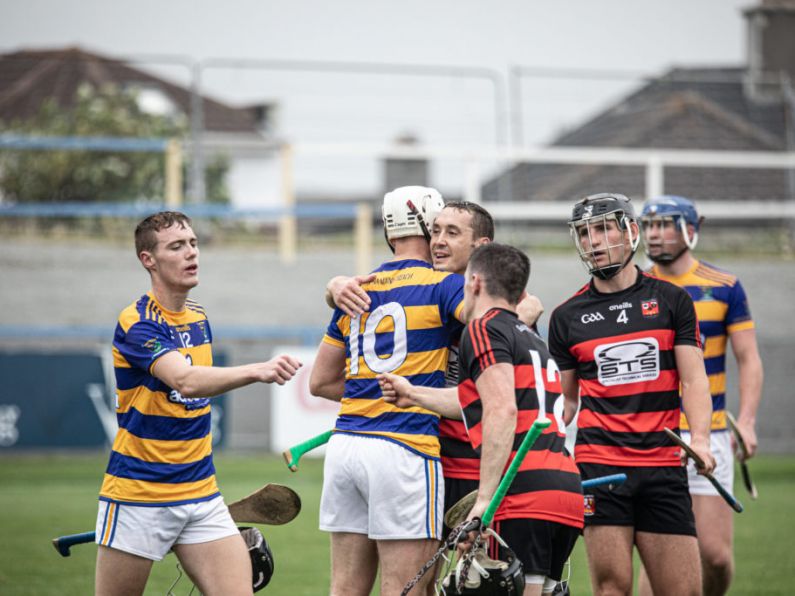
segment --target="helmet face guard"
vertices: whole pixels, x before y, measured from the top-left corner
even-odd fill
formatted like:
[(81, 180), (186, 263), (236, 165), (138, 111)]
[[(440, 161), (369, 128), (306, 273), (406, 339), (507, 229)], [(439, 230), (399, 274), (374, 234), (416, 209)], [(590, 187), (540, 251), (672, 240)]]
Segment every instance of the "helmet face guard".
[(463, 559), (459, 560), (455, 570), (445, 577), (440, 586), (440, 594), (445, 595), (506, 596), (521, 596), (524, 590), (525, 582), (524, 572), (521, 562), (503, 540), (492, 529), (486, 529), (487, 533), (497, 540), (507, 553), (506, 561), (494, 560), (486, 556), (485, 549), (478, 551), (472, 559), (468, 574), (460, 592), (456, 589), (462, 572)]
[[(700, 224), (703, 220), (698, 214), (692, 202), (682, 197), (674, 196), (663, 196), (651, 200), (645, 205), (640, 219), (643, 232), (645, 251), (649, 259), (658, 263), (669, 263), (675, 261), (687, 250), (694, 250), (697, 244)], [(679, 238), (672, 240), (663, 239), (660, 252), (656, 254), (651, 253), (648, 236), (649, 230), (658, 225), (663, 232), (667, 228), (677, 228), (684, 246), (680, 246)], [(692, 237), (687, 226), (693, 226), (693, 232)]]
[[(579, 255), (590, 275), (603, 280), (611, 279), (630, 262), (640, 242), (640, 237), (633, 229), (632, 224), (636, 222), (633, 210), (628, 198), (623, 195), (610, 193), (603, 193), (586, 197), (575, 205), (569, 225), (572, 238)], [(612, 229), (618, 230), (618, 238), (610, 239)]]
[(247, 547), (252, 565), (252, 586), (253, 592), (257, 592), (267, 586), (272, 577), (274, 570), (274, 561), (272, 552), (267, 543), (260, 530), (255, 527), (240, 527), (239, 529)]

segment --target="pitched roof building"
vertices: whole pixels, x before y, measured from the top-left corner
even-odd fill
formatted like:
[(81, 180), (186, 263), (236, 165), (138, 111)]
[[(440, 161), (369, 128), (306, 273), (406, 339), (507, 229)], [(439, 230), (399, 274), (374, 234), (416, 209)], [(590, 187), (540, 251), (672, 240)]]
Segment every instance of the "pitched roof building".
[[(795, 94), (792, 83), (795, 79), (795, 2), (791, 0), (767, 0), (745, 12), (749, 29), (749, 62), (747, 67), (675, 69), (642, 85), (639, 89), (580, 127), (559, 137), (551, 144), (555, 147), (587, 147), (754, 151), (786, 151), (795, 148)], [(611, 190), (639, 198), (645, 194), (645, 169), (641, 166), (573, 165), (536, 163), (517, 165), (485, 184), (482, 193), (484, 200), (570, 200), (596, 192)], [(795, 196), (792, 174), (782, 169), (740, 169), (693, 167), (665, 167), (665, 193), (685, 195), (699, 200), (786, 199)]]
[[(60, 106), (67, 109), (74, 105), (78, 88), (82, 85), (88, 83), (99, 89), (107, 85), (113, 85), (121, 89), (135, 89), (140, 97), (163, 109), (171, 109), (186, 115), (190, 113), (191, 98), (189, 90), (131, 66), (124, 62), (86, 51), (77, 47), (50, 50), (25, 50), (0, 55), (0, 121), (7, 123), (32, 117), (45, 99), (52, 99)], [(257, 122), (253, 109), (235, 108), (203, 96), (204, 128), (208, 131), (226, 133), (258, 133)]]

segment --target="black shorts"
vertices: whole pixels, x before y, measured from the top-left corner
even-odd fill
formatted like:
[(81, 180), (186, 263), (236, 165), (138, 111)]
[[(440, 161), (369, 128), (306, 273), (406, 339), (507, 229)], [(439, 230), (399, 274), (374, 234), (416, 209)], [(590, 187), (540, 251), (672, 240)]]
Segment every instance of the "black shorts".
[[(445, 513), (456, 503), (462, 498), (471, 492), (477, 490), (479, 485), (479, 480), (451, 478), (444, 477), (445, 487), (444, 513)], [(445, 524), (443, 528), (443, 538), (447, 539), (452, 529)]]
[(586, 463), (579, 463), (582, 481), (611, 474), (623, 473), (627, 474), (627, 481), (610, 489), (607, 485), (584, 490), (585, 508), (585, 525), (601, 525), (632, 526), (638, 531), (657, 533), (695, 536), (696, 532), (691, 499), (688, 487), (686, 468), (678, 466), (654, 467), (628, 467)]
[[(530, 519), (511, 519), (494, 522), (493, 528), (514, 552), (522, 563), (524, 575), (540, 575), (560, 581), (563, 569), (581, 532), (578, 528), (546, 520)], [(490, 557), (505, 560), (504, 549), (493, 540), (489, 552)], [(493, 544), (497, 544), (495, 552)]]

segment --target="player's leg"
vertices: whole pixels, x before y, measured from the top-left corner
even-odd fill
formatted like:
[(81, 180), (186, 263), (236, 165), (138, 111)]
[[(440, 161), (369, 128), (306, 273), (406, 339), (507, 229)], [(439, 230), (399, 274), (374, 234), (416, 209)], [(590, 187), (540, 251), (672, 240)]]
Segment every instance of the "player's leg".
[(100, 545), (97, 550), (95, 581), (95, 595), (100, 596), (135, 596), (143, 594), (151, 569), (153, 561), (142, 557), (104, 546)]
[(647, 574), (654, 596), (676, 595), (681, 596), (697, 595), (701, 594), (701, 572), (697, 541), (694, 536), (640, 532), (636, 532), (636, 543)]
[[(696, 522), (699, 548), (701, 556), (704, 594), (708, 596), (725, 594), (728, 590), (733, 574), (733, 511), (718, 494), (714, 487), (702, 476), (698, 475), (692, 462), (688, 462), (688, 480)], [(731, 439), (729, 431), (716, 431), (711, 434), (711, 448), (716, 460), (716, 467), (713, 475), (727, 490), (732, 491), (734, 476), (734, 464), (731, 445)], [(684, 439), (689, 440), (689, 433), (683, 433)]]
[(598, 464), (583, 463), (579, 465), (582, 481), (622, 472), (627, 474), (627, 480), (622, 484), (612, 489), (608, 486), (593, 487), (585, 491), (585, 528), (583, 532), (593, 591), (596, 595), (631, 594), (633, 578), (632, 555), (634, 541), (635, 495), (643, 479), (643, 468), (620, 467)]
[(368, 461), (371, 457), (370, 450), (378, 450), (379, 444), (388, 442), (359, 436), (336, 434), (330, 438), (325, 458), (323, 487), (320, 506), (320, 529), (331, 533), (331, 594), (340, 596), (369, 594), (375, 579), (378, 567), (376, 543), (368, 537), (369, 527), (369, 502), (370, 494), (368, 474)]
[(634, 538), (634, 529), (630, 526), (588, 525), (583, 532), (592, 586), (594, 594), (598, 596), (631, 595), (633, 578), (632, 561), (632, 553)]
[(222, 498), (218, 497), (209, 501), (190, 504), (171, 508), (175, 513), (184, 513), (185, 517), (183, 527), (172, 548), (187, 574), (202, 594), (207, 596), (232, 594), (237, 595), (252, 594), (252, 569), (247, 547)]
[[(432, 557), (440, 546), (440, 542), (436, 540), (422, 539), (412, 539), (410, 540), (377, 540), (378, 550), (378, 557), (381, 563), (381, 571), (380, 592), (381, 596), (400, 595), (404, 587)], [(418, 582), (412, 592), (416, 594), (433, 593), (430, 589), (435, 581), (435, 577), (429, 570)]]
[(203, 543), (189, 544), (175, 544), (173, 549), (183, 568), (199, 591), (206, 596), (245, 595), (253, 594), (251, 561), (244, 541), (239, 532), (235, 535)]
[(330, 595), (335, 596), (365, 596), (369, 595), (375, 580), (378, 567), (378, 555), (376, 547), (376, 543), (363, 534), (335, 532), (331, 534), (331, 584)]
[(701, 554), (704, 592), (705, 596), (721, 596), (727, 592), (733, 575), (733, 511), (720, 496), (692, 495), (693, 505), (697, 529), (699, 550)]
[[(439, 548), (442, 536), (444, 493), (444, 485), (440, 461), (423, 457), (403, 447), (389, 441), (364, 439), (367, 443), (375, 443), (367, 451), (369, 514), (368, 524), (370, 538), (377, 541), (381, 570), (381, 594), (399, 594), (407, 582), (413, 578)], [(425, 592), (431, 594), (435, 575), (431, 570), (424, 574), (414, 593), (419, 594)]]
[(636, 507), (635, 539), (648, 580), (652, 592), (657, 596), (668, 594), (699, 594), (701, 589), (701, 571), (691, 497), (689, 493), (686, 470), (679, 466), (645, 468), (643, 472), (643, 482), (639, 489)]

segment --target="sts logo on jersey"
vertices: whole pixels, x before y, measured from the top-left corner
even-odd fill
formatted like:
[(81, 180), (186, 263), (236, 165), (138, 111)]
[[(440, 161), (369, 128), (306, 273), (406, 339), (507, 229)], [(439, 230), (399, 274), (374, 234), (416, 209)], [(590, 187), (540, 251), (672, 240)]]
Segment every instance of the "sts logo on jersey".
[(600, 345), (594, 350), (594, 356), (598, 371), (598, 378), (600, 383), (605, 386), (619, 385), (654, 380), (658, 378), (660, 373), (659, 352), (659, 343), (655, 338), (649, 337), (636, 340)]

